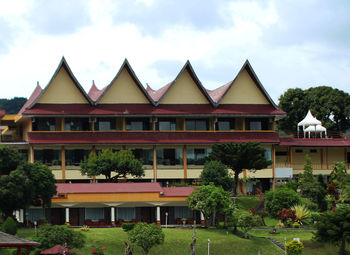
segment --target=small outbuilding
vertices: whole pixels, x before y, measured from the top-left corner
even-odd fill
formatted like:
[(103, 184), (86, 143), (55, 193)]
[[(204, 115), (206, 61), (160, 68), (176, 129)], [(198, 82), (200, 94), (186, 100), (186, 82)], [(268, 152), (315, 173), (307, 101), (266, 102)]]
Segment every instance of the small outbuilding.
[(53, 247), (46, 250), (40, 252), (40, 254), (49, 254), (54, 255), (71, 254), (77, 254), (74, 252), (75, 251), (69, 250), (61, 245), (57, 245)]
[(40, 243), (25, 239), (5, 233), (0, 231), (0, 248), (17, 248), (17, 255), (21, 255), (24, 254), (29, 255), (30, 253), (30, 248), (34, 246), (38, 246), (41, 244)]

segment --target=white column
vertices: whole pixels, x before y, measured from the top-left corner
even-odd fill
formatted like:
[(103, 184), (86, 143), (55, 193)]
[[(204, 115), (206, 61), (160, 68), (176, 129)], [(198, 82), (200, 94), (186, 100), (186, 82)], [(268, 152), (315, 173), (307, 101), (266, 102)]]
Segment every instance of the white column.
[(65, 218), (66, 218), (65, 222), (68, 223), (69, 223), (69, 210), (68, 206), (65, 210)]
[(22, 209), (20, 209), (19, 221), (20, 223), (24, 223), (24, 210)]
[(204, 215), (201, 211), (200, 213), (200, 217), (201, 221), (204, 220), (205, 220), (204, 217)]
[(157, 206), (156, 212), (156, 216), (157, 222), (159, 221), (160, 223), (160, 206)]
[(20, 214), (19, 210), (16, 210), (15, 213), (15, 217), (18, 222), (19, 222), (20, 218)]
[(115, 222), (115, 207), (111, 207), (111, 223)]

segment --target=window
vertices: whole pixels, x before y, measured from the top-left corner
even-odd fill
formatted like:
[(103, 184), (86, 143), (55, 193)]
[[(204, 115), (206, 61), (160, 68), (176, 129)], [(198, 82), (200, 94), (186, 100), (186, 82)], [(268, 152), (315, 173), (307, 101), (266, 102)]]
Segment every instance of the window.
[(204, 165), (205, 159), (205, 158), (209, 153), (211, 149), (209, 148), (198, 148), (192, 149), (194, 148), (188, 148), (187, 151), (187, 164), (190, 165)]
[(216, 130), (221, 131), (226, 131), (235, 130), (235, 119), (233, 118), (218, 118), (217, 122), (216, 123)]
[(81, 161), (85, 158), (83, 157), (88, 157), (91, 152), (91, 150), (87, 149), (66, 149), (65, 152), (66, 165), (77, 166), (79, 166)]
[(208, 126), (208, 120), (206, 119), (186, 119), (185, 123), (186, 125), (186, 130), (201, 131), (209, 130)]
[(295, 152), (298, 153), (303, 153), (303, 150), (301, 149), (296, 149)]
[(91, 130), (90, 127), (91, 120), (88, 118), (65, 118), (65, 130), (68, 131), (87, 131)]
[(44, 210), (43, 208), (29, 208), (27, 209), (26, 210), (27, 216), (26, 218), (27, 220), (32, 222), (40, 220), (45, 219), (45, 215)]
[(115, 130), (116, 128), (116, 119), (114, 118), (96, 118), (95, 122), (94, 127), (96, 131), (106, 131)]
[(32, 127), (33, 131), (56, 131), (56, 119), (54, 118), (33, 118)]
[(127, 118), (126, 121), (126, 130), (130, 131), (143, 130), (151, 130), (151, 126), (152, 120), (149, 118)]
[(182, 165), (183, 163), (183, 152), (182, 148), (178, 148), (174, 149), (157, 149), (157, 164), (160, 165), (170, 165), (168, 166)]
[(56, 165), (61, 165), (61, 150), (57, 149), (35, 149), (34, 152), (34, 161), (39, 162), (40, 162), (49, 166)]
[(271, 160), (271, 148), (265, 148), (265, 152), (264, 155), (266, 160)]
[(310, 153), (317, 153), (317, 149), (310, 149)]
[(187, 207), (181, 207), (177, 206), (175, 207), (174, 208), (174, 213), (175, 219), (178, 218), (184, 218), (188, 219), (189, 218), (193, 218), (193, 211), (192, 211)]
[(246, 121), (246, 130), (267, 130), (269, 129), (268, 120), (267, 118), (247, 118)]
[(89, 219), (96, 222), (97, 221), (101, 220), (99, 219), (104, 219), (104, 208), (85, 208), (85, 219)]
[(153, 149), (131, 149), (135, 157), (143, 163), (143, 165), (153, 165)]
[(276, 156), (287, 156), (287, 151), (276, 151)]
[(156, 125), (157, 129), (157, 130), (162, 131), (175, 131), (176, 129), (176, 119), (174, 118), (158, 118), (158, 121)]
[(135, 208), (133, 207), (118, 207), (117, 210), (117, 215), (118, 219), (123, 219), (125, 221), (131, 221), (131, 220), (136, 218)]

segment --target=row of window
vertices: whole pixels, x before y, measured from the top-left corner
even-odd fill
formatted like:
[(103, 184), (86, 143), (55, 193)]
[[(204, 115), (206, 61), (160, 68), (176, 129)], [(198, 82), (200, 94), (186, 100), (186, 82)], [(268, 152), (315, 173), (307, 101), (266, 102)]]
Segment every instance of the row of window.
[[(92, 118), (64, 118), (64, 131), (90, 131), (92, 126)], [(153, 130), (153, 118), (125, 118), (125, 130), (132, 131)], [(32, 127), (33, 131), (53, 131), (60, 130), (61, 128), (56, 118), (33, 118)], [(120, 122), (118, 126), (117, 118), (95, 118), (94, 123), (94, 130), (99, 131), (121, 130), (122, 128)], [(272, 130), (272, 122), (267, 118), (245, 118), (245, 124), (246, 130)], [(221, 131), (242, 130), (242, 122), (234, 118), (218, 118), (215, 123), (216, 130)], [(183, 128), (177, 122), (177, 118), (157, 118), (155, 124), (156, 130), (163, 131), (169, 131), (182, 130)], [(185, 119), (185, 129), (191, 131), (205, 131), (210, 130), (209, 123), (209, 119), (201, 118), (194, 119)]]
[[(167, 166), (177, 166), (183, 165), (183, 148), (159, 148), (156, 150), (157, 160), (157, 164)], [(34, 149), (34, 160), (43, 163), (47, 165), (61, 165), (61, 150), (57, 149)], [(65, 149), (65, 159), (66, 165), (71, 166), (79, 166), (84, 157), (88, 157), (92, 150), (86, 149)], [(211, 150), (208, 148), (188, 148), (187, 151), (187, 165), (203, 165), (206, 157)], [(134, 154), (136, 158), (142, 161), (144, 165), (153, 165), (153, 149), (130, 149)], [(98, 153), (102, 150), (96, 150), (96, 153)]]

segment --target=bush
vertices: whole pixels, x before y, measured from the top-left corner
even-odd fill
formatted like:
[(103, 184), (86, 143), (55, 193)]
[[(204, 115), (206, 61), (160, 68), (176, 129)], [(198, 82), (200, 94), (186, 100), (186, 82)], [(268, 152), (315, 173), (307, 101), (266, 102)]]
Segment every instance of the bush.
[(310, 215), (310, 221), (313, 223), (320, 221), (321, 217), (321, 214), (318, 212), (311, 212)]
[(274, 217), (276, 217), (278, 212), (285, 208), (291, 208), (294, 204), (299, 204), (301, 200), (299, 195), (293, 190), (285, 188), (279, 188), (275, 191), (271, 190), (265, 193), (265, 205), (270, 214)]
[(284, 226), (291, 226), (292, 224), (295, 220), (296, 219), (295, 210), (285, 208), (280, 211), (278, 211), (277, 218), (280, 219)]
[(289, 242), (287, 242), (286, 247), (287, 255), (300, 255), (302, 254), (302, 250), (304, 247), (302, 242), (298, 242), (297, 240), (293, 240)]
[(293, 228), (300, 228), (301, 225), (297, 222), (294, 222), (292, 225)]
[(305, 225), (310, 223), (310, 210), (303, 205), (296, 205), (292, 207), (292, 210), (296, 211), (295, 212), (295, 221), (302, 225)]
[(126, 232), (130, 231), (131, 230), (135, 227), (135, 223), (123, 223), (122, 225), (122, 229)]
[(13, 235), (15, 235), (17, 232), (17, 224), (15, 220), (11, 217), (7, 217), (7, 218), (3, 224), (2, 223), (2, 227), (1, 230), (6, 233)]
[(149, 224), (141, 222), (141, 223), (136, 224), (134, 228), (130, 231), (127, 231), (130, 242), (134, 243), (142, 248), (147, 255), (149, 251), (154, 245), (163, 244), (164, 242), (165, 235), (162, 231), (162, 229), (155, 224)]
[(80, 232), (75, 231), (71, 229), (64, 225), (60, 226), (56, 225), (54, 226), (46, 224), (41, 226), (38, 230), (38, 237), (34, 239), (41, 244), (39, 249), (47, 249), (52, 247), (58, 244), (62, 245), (66, 242), (69, 248), (80, 248), (84, 247), (85, 243), (85, 236)]
[(311, 200), (312, 199), (306, 198), (301, 198), (301, 202), (300, 204), (305, 206), (305, 207), (311, 211), (317, 211), (318, 209), (318, 205)]
[(253, 227), (258, 226), (261, 224), (261, 220), (260, 217), (256, 216), (252, 216), (251, 214), (242, 213), (238, 218), (238, 221), (237, 226), (242, 229), (242, 230), (244, 233), (244, 237), (247, 238), (248, 238), (248, 231), (252, 229)]

